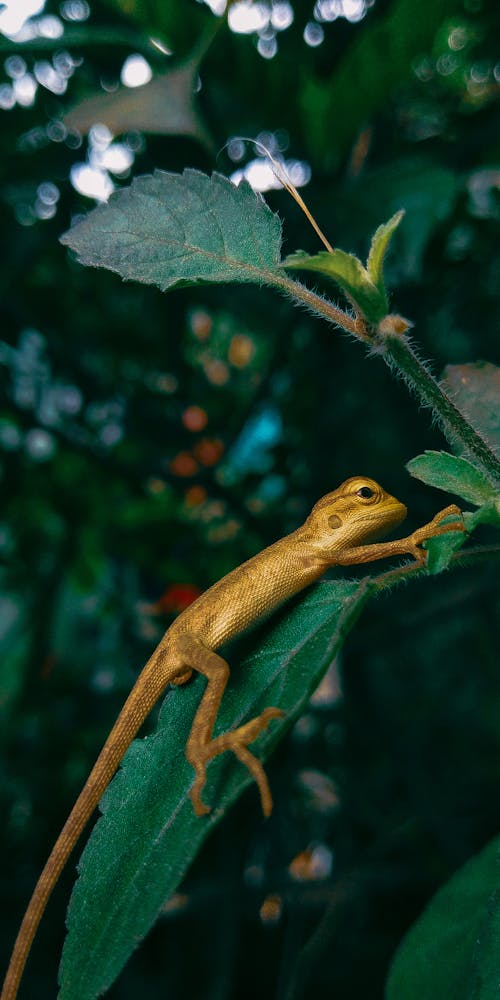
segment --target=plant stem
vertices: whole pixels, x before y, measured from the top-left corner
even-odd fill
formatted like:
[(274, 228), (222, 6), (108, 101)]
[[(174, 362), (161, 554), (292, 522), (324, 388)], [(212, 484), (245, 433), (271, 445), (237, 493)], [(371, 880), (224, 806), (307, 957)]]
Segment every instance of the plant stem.
[(384, 359), (389, 366), (399, 374), (416, 393), (425, 405), (431, 408), (440, 422), (445, 435), (451, 443), (458, 444), (469, 454), (474, 457), (490, 480), (500, 485), (500, 462), (482, 436), (469, 423), (425, 364), (418, 356), (407, 337), (387, 334), (378, 341)]
[[(386, 571), (371, 579), (370, 585), (374, 595), (417, 576), (429, 578), (425, 567), (415, 562)], [(461, 550), (453, 555), (447, 568), (454, 569), (467, 568), (500, 556), (500, 545), (484, 545), (471, 547), (465, 550)]]
[(418, 396), (423, 404), (431, 408), (449, 441), (460, 446), (464, 451), (474, 458), (485, 474), (496, 486), (500, 485), (500, 461), (478, 431), (473, 428), (413, 348), (408, 338), (398, 330), (398, 320), (401, 325), (399, 329), (407, 329), (408, 323), (397, 316), (385, 317), (392, 322), (384, 329), (382, 323), (375, 334), (370, 335), (360, 317), (352, 316), (339, 309), (326, 299), (285, 275), (279, 278), (273, 273), (272, 283), (297, 301), (305, 305), (314, 312), (365, 342), (371, 343), (386, 362), (409, 386)]
[(332, 302), (312, 291), (301, 283), (289, 278), (285, 273), (278, 275), (273, 271), (270, 278), (270, 283), (288, 295), (296, 301), (304, 305), (316, 314), (322, 316), (342, 329), (359, 337), (364, 340), (368, 339), (363, 333), (359, 319), (350, 315), (334, 305)]

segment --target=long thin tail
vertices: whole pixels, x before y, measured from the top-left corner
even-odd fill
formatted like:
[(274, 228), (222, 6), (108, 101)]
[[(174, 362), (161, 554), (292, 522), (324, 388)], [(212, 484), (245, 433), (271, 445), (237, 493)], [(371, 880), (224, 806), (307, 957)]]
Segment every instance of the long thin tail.
[(108, 784), (116, 771), (125, 752), (145, 719), (167, 685), (164, 672), (150, 661), (143, 670), (129, 696), (55, 844), (38, 881), (22, 921), (10, 960), (1, 995), (0, 1000), (15, 1000), (26, 961), (38, 926), (48, 901), (62, 871), (79, 837), (91, 816)]

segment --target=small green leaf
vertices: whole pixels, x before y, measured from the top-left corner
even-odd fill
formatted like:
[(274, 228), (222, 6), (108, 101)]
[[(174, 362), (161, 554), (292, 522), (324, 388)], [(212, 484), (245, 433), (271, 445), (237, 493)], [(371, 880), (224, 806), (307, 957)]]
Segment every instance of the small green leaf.
[(373, 235), (367, 262), (367, 271), (371, 280), (385, 300), (386, 304), (386, 312), (388, 308), (388, 302), (384, 283), (383, 268), (384, 258), (393, 234), (398, 227), (405, 213), (403, 209), (396, 213), (386, 223), (379, 226)]
[[(453, 555), (462, 547), (467, 540), (467, 533), (464, 531), (450, 531), (443, 535), (428, 539), (424, 544), (424, 546), (428, 553), (426, 564), (426, 568), (431, 575), (437, 575), (447, 568)], [(451, 521), (455, 519), (452, 516), (441, 523), (445, 524), (447, 520)]]
[(158, 285), (163, 291), (180, 283), (213, 282), (244, 282), (273, 283), (280, 259), (281, 221), (244, 180), (238, 187), (217, 172), (210, 177), (196, 170), (187, 170), (181, 175), (156, 170), (154, 174), (136, 178), (130, 186), (114, 193), (107, 204), (98, 206), (62, 236), (61, 242), (73, 249), (82, 264), (110, 269), (124, 278)]
[[(204, 683), (199, 677), (187, 687), (170, 691), (165, 700), (156, 733), (146, 739), (134, 741), (101, 803), (103, 814), (95, 827), (79, 865), (80, 876), (74, 888), (68, 912), (68, 933), (60, 970), (60, 1000), (92, 1000), (110, 986), (137, 945), (155, 921), (166, 900), (176, 888), (204, 840), (252, 779), (245, 768), (228, 753), (210, 763), (204, 798), (214, 808), (206, 818), (195, 817), (189, 797), (194, 774), (185, 757), (185, 746)], [(302, 600), (284, 612), (245, 661), (237, 665), (221, 706), (216, 732), (232, 729), (272, 704), (281, 707), (285, 713), (253, 745), (258, 756), (265, 759), (305, 705), (372, 592), (369, 578), (359, 581), (339, 581), (319, 584)], [(261, 808), (254, 788), (255, 809)]]
[(336, 249), (332, 252), (322, 251), (312, 257), (301, 251), (288, 256), (282, 263), (288, 269), (304, 269), (319, 272), (337, 282), (362, 315), (372, 324), (378, 323), (387, 312), (387, 303), (385, 297), (373, 283), (361, 262), (355, 255)]
[(465, 512), (463, 514), (465, 525), (469, 533), (473, 531), (479, 524), (488, 524), (500, 528), (500, 496), (495, 502), (485, 504), (473, 512)]
[(410, 461), (406, 466), (411, 475), (429, 485), (454, 494), (477, 506), (481, 506), (498, 498), (495, 488), (479, 469), (465, 459), (454, 456), (446, 452), (426, 451), (423, 455), (419, 455)]
[(498, 889), (500, 882), (500, 837), (497, 837), (462, 867), (433, 898), (422, 915), (403, 940), (393, 960), (386, 988), (386, 1000), (477, 1000), (499, 1000), (500, 924), (498, 912)]

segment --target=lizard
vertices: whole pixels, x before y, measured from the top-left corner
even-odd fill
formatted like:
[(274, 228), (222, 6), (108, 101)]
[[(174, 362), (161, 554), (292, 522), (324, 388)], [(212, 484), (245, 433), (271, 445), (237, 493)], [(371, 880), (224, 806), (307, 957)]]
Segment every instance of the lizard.
[[(22, 921), (3, 986), (0, 1000), (15, 1000), (28, 954), (41, 918), (58, 878), (83, 830), (139, 728), (169, 684), (183, 685), (195, 671), (205, 676), (207, 684), (195, 716), (185, 750), (195, 775), (190, 794), (195, 813), (200, 817), (210, 811), (202, 797), (208, 762), (229, 749), (246, 766), (258, 785), (264, 816), (271, 815), (272, 797), (263, 765), (248, 747), (272, 720), (284, 714), (278, 707), (267, 707), (261, 714), (232, 731), (213, 737), (214, 725), (229, 676), (229, 666), (216, 649), (264, 619), (287, 600), (317, 580), (329, 567), (361, 564), (392, 556), (410, 554), (423, 566), (427, 555), (421, 544), (428, 539), (451, 530), (464, 530), (460, 509), (454, 504), (437, 513), (432, 520), (404, 538), (379, 543), (374, 540), (400, 525), (407, 515), (407, 508), (369, 477), (351, 477), (316, 503), (303, 525), (241, 564), (204, 592), (174, 620), (140, 673), (55, 844), (35, 888)], [(442, 523), (451, 516), (456, 516), (453, 522)]]

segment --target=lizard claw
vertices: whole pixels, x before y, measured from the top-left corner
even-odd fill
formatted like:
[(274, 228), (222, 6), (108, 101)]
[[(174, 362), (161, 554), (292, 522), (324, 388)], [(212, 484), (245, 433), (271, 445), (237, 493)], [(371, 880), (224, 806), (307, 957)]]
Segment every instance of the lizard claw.
[[(451, 505), (436, 514), (432, 520), (425, 525), (415, 531), (411, 537), (413, 541), (412, 554), (419, 566), (424, 566), (426, 562), (428, 553), (422, 546), (422, 544), (434, 537), (446, 534), (450, 532), (456, 532), (467, 533), (460, 508), (456, 505)], [(457, 516), (459, 520), (447, 523), (443, 523), (448, 517)]]

